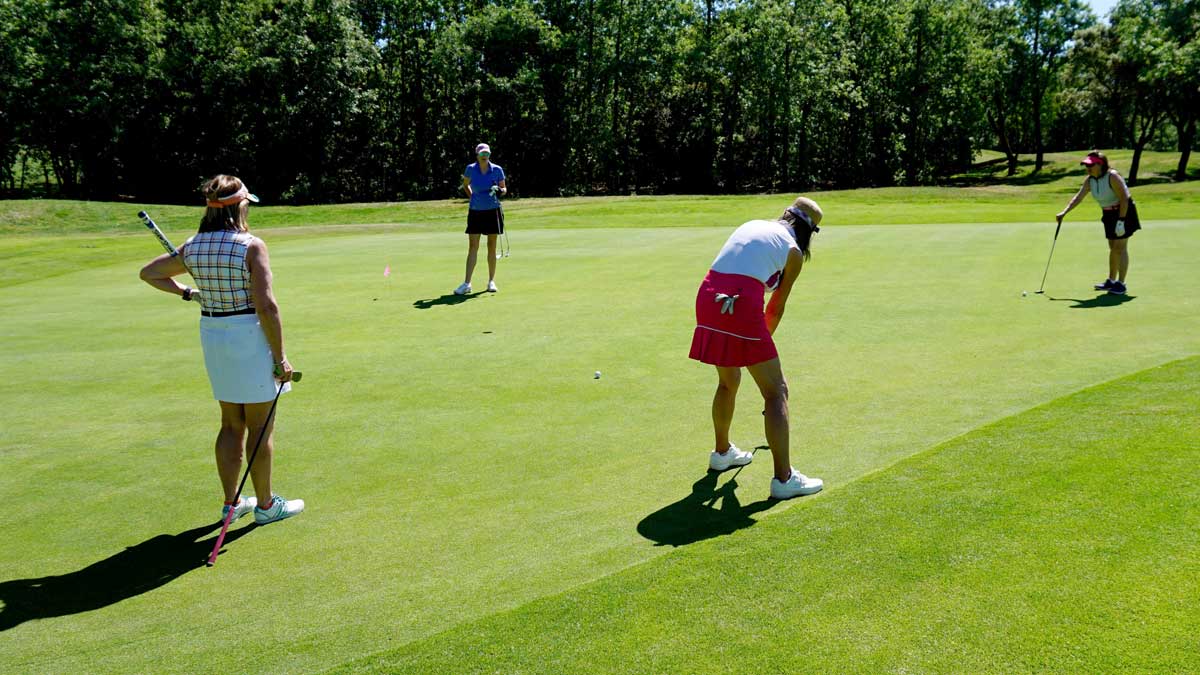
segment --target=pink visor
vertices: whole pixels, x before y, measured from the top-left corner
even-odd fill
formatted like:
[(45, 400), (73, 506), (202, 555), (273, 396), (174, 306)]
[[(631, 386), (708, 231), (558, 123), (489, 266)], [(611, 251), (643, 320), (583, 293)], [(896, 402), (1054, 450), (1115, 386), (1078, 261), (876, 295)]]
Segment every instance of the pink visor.
[(1104, 163), (1102, 159), (1090, 155), (1081, 160), (1080, 164), (1088, 166)]
[(240, 204), (243, 200), (248, 200), (254, 203), (259, 203), (259, 198), (249, 192), (244, 185), (240, 190), (230, 195), (206, 202), (208, 207), (213, 208), (220, 208)]

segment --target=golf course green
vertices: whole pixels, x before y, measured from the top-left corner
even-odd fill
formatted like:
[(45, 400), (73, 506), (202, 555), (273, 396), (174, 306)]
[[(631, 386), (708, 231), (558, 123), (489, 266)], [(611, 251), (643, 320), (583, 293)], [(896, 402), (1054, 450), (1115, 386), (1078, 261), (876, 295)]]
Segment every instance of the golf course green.
[[(1054, 217), (1083, 179), (1066, 152), (1042, 174), (995, 179), (985, 164), (958, 187), (813, 192), (827, 214), (775, 338), (789, 383), (793, 465), (826, 483), (821, 494), (782, 503), (767, 500), (771, 471), (757, 392), (746, 378), (733, 428), (734, 441), (757, 458), (742, 470), (708, 475), (714, 369), (688, 359), (696, 288), (729, 232), (746, 219), (776, 217), (795, 195), (519, 199), (506, 204), (512, 256), (499, 261), (498, 293), (455, 297), (465, 254), (465, 202), (252, 208), (250, 225), (269, 245), (289, 357), (305, 378), (278, 403), (275, 489), (308, 505), (301, 517), (263, 527), (235, 523), (215, 568), (202, 566), (219, 528), (220, 494), (211, 452), (220, 416), (205, 376), (197, 332), (198, 308), (141, 283), (138, 269), (161, 250), (134, 215), (144, 207), (178, 246), (194, 229), (201, 207), (29, 200), (0, 202), (0, 632), (0, 671), (18, 673), (345, 672), (349, 673), (1022, 672), (1200, 671), (1200, 574), (1200, 320), (1200, 183), (1155, 180), (1173, 167), (1174, 155), (1146, 153), (1136, 197), (1145, 227), (1130, 243), (1129, 295), (1109, 296), (1091, 289), (1107, 272), (1107, 249), (1091, 198), (1069, 215), (1055, 244), (1043, 295), (1037, 295), (1054, 234)], [(474, 288), (487, 284), (482, 256)]]

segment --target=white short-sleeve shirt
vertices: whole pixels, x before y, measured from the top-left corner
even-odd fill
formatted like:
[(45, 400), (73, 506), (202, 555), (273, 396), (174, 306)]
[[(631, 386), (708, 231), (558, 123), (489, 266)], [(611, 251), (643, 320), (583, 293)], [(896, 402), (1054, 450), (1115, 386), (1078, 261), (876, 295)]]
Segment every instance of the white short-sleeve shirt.
[(711, 266), (712, 270), (721, 273), (749, 276), (763, 282), (769, 290), (773, 290), (777, 287), (791, 250), (800, 250), (792, 232), (786, 225), (774, 220), (752, 220), (738, 227), (730, 236)]

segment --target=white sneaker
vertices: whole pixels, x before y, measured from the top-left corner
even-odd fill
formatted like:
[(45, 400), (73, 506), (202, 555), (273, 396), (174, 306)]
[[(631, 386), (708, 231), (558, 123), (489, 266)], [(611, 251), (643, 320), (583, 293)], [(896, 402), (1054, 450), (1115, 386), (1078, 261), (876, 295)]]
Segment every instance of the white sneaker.
[(770, 498), (781, 500), (800, 496), (813, 494), (820, 491), (823, 487), (823, 481), (818, 478), (810, 478), (798, 472), (793, 468), (789, 479), (785, 482), (781, 482), (776, 478), (772, 478), (770, 486)]
[(496, 293), (498, 289), (494, 281), (489, 281), (487, 287), (487, 292)]
[(257, 505), (257, 501), (255, 497), (241, 497), (236, 506), (227, 505), (223, 505), (221, 516), (223, 522), (231, 507), (235, 509), (231, 522), (239, 519), (254, 509)]
[(458, 295), (464, 295), (468, 294), (472, 292), (472, 287), (470, 283), (464, 282), (455, 289), (454, 293)]
[(750, 452), (743, 451), (731, 443), (726, 453), (722, 454), (714, 451), (710, 454), (710, 469), (714, 471), (721, 472), (734, 467), (739, 467), (747, 465), (751, 463), (754, 455)]
[(266, 509), (255, 507), (254, 511), (256, 524), (263, 525), (288, 518), (304, 511), (305, 507), (304, 501), (299, 499), (287, 500), (279, 495), (274, 493), (270, 506)]

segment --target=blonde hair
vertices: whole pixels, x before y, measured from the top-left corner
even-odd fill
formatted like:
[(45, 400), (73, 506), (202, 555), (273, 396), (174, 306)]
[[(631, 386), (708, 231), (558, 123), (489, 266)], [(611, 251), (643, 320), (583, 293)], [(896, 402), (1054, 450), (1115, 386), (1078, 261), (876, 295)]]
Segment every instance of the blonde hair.
[[(796, 236), (797, 244), (803, 252), (805, 260), (809, 260), (811, 256), (811, 239), (816, 230), (809, 227), (798, 218), (789, 210), (785, 210), (779, 220), (791, 225)], [(793, 202), (789, 209), (798, 209), (808, 216), (814, 227), (818, 226), (823, 218), (823, 211), (815, 201), (807, 197), (799, 196)]]
[[(198, 231), (202, 232), (223, 231), (234, 231), (243, 232), (248, 230), (247, 220), (249, 200), (242, 200), (239, 204), (222, 207), (207, 206)], [(200, 190), (208, 202), (218, 201), (222, 197), (227, 197), (242, 190), (245, 185), (237, 176), (219, 174), (202, 183)]]

